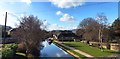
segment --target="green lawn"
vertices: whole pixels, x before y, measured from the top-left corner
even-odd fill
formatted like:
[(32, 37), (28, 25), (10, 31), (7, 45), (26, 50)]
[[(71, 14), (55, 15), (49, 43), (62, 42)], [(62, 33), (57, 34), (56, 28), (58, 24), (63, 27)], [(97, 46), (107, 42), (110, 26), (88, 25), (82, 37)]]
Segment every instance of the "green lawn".
[(73, 47), (77, 49), (85, 52), (96, 57), (101, 56), (108, 56), (114, 54), (120, 54), (120, 53), (112, 51), (107, 49), (103, 49), (103, 51), (102, 51), (98, 48), (89, 46), (89, 45), (79, 42), (64, 42), (63, 44), (67, 45), (68, 46)]
[(76, 55), (77, 55), (81, 58), (83, 59), (86, 58), (86, 57), (74, 51), (63, 46), (55, 42), (53, 43), (58, 46), (63, 49), (63, 50), (67, 52), (68, 51), (69, 51), (75, 54)]

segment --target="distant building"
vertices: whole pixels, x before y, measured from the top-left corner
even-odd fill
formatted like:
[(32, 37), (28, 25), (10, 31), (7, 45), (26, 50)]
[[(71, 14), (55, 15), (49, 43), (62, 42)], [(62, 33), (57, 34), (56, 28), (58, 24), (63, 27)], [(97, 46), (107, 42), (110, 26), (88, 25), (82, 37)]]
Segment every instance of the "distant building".
[[(4, 27), (4, 25), (0, 25), (0, 31), (1, 39), (2, 39), (0, 43), (3, 43), (4, 40), (4, 43), (14, 43), (14, 41), (10, 36), (8, 33), (10, 29), (11, 31), (12, 27), (8, 26), (6, 26), (6, 32), (4, 32), (5, 25)], [(4, 37), (5, 34), (5, 40), (3, 39)]]
[(67, 30), (63, 31), (61, 31), (57, 36), (59, 41), (80, 41), (80, 37), (76, 35), (76, 34), (71, 31)]
[[(13, 28), (9, 26), (6, 26), (6, 31), (10, 30), (11, 29)], [(0, 29), (1, 27), (3, 31), (5, 27), (4, 25), (0, 25)]]
[(7, 38), (8, 36), (8, 31), (13, 28), (9, 26), (6, 26), (6, 32), (4, 32), (5, 25), (4, 27), (4, 25), (0, 25), (0, 29), (1, 31), (0, 32), (2, 37), (4, 37), (4, 35), (5, 33)]

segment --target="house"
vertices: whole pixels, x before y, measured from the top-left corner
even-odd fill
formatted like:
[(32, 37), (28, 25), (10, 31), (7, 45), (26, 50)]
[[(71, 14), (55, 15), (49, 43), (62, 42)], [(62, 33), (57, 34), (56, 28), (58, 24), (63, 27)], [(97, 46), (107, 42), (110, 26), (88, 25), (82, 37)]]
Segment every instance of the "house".
[[(0, 28), (1, 32), (0, 30), (1, 42), (0, 43), (14, 43), (14, 41), (10, 36), (8, 33), (11, 28), (12, 30), (12, 27), (8, 26), (6, 26), (6, 32), (4, 32), (5, 25), (4, 27), (4, 25), (0, 25)], [(4, 37), (4, 35), (5, 35), (5, 36)]]
[(6, 32), (4, 32), (5, 25), (4, 27), (4, 25), (0, 25), (0, 31), (1, 29), (0, 33), (2, 34), (0, 34), (2, 37), (3, 38), (6, 33), (6, 37), (8, 37), (8, 31), (13, 28), (9, 26), (6, 26)]
[(80, 37), (76, 35), (76, 34), (71, 31), (67, 30), (63, 31), (61, 31), (60, 34), (57, 35), (59, 41), (80, 41)]

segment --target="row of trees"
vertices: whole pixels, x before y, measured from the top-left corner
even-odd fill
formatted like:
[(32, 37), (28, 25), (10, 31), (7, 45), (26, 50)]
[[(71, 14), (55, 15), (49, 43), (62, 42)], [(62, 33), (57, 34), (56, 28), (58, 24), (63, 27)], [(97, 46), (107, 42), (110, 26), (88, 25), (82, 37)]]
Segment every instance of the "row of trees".
[(96, 19), (90, 17), (88, 18), (83, 19), (81, 23), (79, 24), (78, 29), (76, 33), (79, 37), (80, 36), (82, 35), (82, 38), (89, 41), (96, 41), (100, 42), (98, 41), (106, 42), (110, 42), (114, 41), (118, 42), (119, 39), (120, 41), (120, 35), (119, 37), (120, 33), (120, 19), (118, 18), (114, 21), (112, 25), (110, 26), (111, 25), (107, 23), (107, 17), (103, 14), (98, 14), (96, 18)]

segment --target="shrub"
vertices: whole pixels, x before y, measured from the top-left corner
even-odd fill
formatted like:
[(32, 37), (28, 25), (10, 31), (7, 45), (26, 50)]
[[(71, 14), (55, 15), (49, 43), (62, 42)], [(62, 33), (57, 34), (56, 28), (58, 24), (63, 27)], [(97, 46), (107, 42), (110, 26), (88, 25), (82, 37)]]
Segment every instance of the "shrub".
[(5, 44), (1, 51), (0, 51), (2, 54), (3, 59), (5, 56), (5, 58), (8, 57), (13, 57), (15, 53), (18, 46), (16, 45), (18, 44)]
[(17, 44), (7, 44), (3, 47), (8, 48), (15, 50), (19, 47), (18, 46)]
[(2, 51), (2, 55), (3, 59), (5, 57), (13, 57), (14, 53), (14, 51), (12, 49), (8, 48), (2, 48), (1, 53)]

